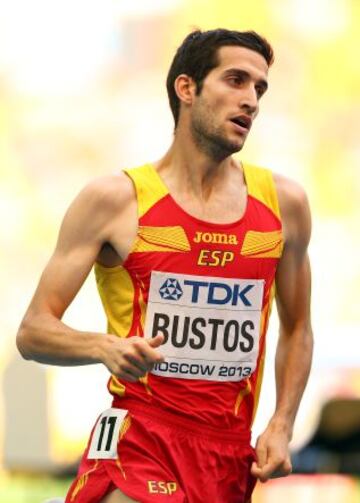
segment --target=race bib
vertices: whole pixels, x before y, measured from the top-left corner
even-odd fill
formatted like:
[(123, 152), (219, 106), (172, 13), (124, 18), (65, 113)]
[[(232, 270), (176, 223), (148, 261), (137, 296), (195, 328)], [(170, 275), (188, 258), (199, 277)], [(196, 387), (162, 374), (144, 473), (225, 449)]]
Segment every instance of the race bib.
[(152, 373), (159, 376), (216, 381), (239, 381), (249, 376), (256, 368), (259, 346), (261, 312), (263, 299), (264, 280), (235, 279), (168, 273), (153, 271), (151, 277), (145, 327), (145, 338), (151, 338), (160, 333), (164, 335), (165, 341), (160, 350), (167, 360), (155, 365)]
[(97, 422), (93, 433), (88, 453), (88, 459), (117, 459), (117, 447), (119, 432), (122, 422), (128, 411), (124, 409), (110, 408), (103, 412)]

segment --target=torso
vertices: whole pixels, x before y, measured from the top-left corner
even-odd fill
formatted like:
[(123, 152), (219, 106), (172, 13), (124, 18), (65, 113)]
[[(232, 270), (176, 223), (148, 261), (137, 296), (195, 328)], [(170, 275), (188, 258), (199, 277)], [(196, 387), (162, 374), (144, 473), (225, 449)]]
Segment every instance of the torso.
[[(240, 430), (249, 428), (260, 388), (266, 329), (274, 291), (274, 277), (282, 248), (281, 224), (274, 184), (269, 171), (245, 165), (246, 185), (241, 170), (234, 172), (234, 176), (216, 192), (216, 197), (208, 197), (206, 205), (202, 204), (200, 198), (190, 197), (175, 186), (149, 164), (132, 170), (119, 179), (127, 199), (113, 207), (114, 216), (105, 235), (111, 245), (104, 245), (98, 261), (105, 267), (96, 266), (95, 270), (98, 286), (109, 324), (109, 331), (123, 338), (134, 335), (149, 336), (149, 328), (145, 328), (145, 321), (152, 326), (153, 308), (147, 309), (149, 298), (150, 306), (161, 305), (159, 284), (167, 287), (167, 281), (177, 281), (185, 296), (179, 303), (179, 327), (184, 323), (184, 338), (186, 318), (196, 324), (194, 336), (198, 337), (197, 346), (189, 348), (181, 342), (173, 342), (180, 352), (171, 356), (182, 363), (181, 368), (159, 369), (160, 374), (149, 374), (146, 381), (134, 385), (111, 378), (108, 388), (115, 398), (114, 406), (127, 408), (130, 400), (179, 412), (179, 397), (181, 397), (182, 414), (206, 422), (211, 421), (215, 428), (225, 421), (226, 426)], [(233, 292), (232, 301), (239, 313), (232, 315), (228, 307), (217, 310), (211, 305), (226, 302), (222, 299), (208, 297), (208, 307), (198, 305), (194, 296), (188, 312), (180, 309), (181, 302), (186, 302), (192, 285), (202, 284)], [(241, 324), (243, 343), (247, 341), (246, 327), (252, 325), (253, 346), (241, 350), (244, 354), (234, 355), (235, 347), (226, 349), (229, 342), (223, 342), (227, 353), (223, 355), (220, 347), (212, 347), (216, 337), (219, 341), (232, 335), (215, 329), (211, 332), (211, 323), (217, 321), (216, 315), (222, 323)], [(169, 297), (173, 302), (164, 302), (171, 310), (171, 317), (178, 315), (176, 297)], [(201, 368), (193, 367), (186, 361), (193, 362), (192, 348), (196, 353), (196, 357), (203, 362)], [(131, 177), (137, 188), (138, 199), (136, 199)], [(112, 194), (116, 197), (120, 190), (113, 187)], [(254, 294), (254, 299), (246, 299), (247, 292)], [(236, 294), (240, 289), (245, 292), (243, 298)], [(163, 299), (175, 294), (169, 290)], [(198, 328), (205, 322), (204, 333)], [(214, 350), (219, 352), (214, 361)], [(162, 372), (172, 372), (168, 376)], [(238, 365), (233, 362), (246, 362)]]
[[(176, 189), (168, 178), (159, 173), (175, 201), (184, 211), (198, 219), (217, 224), (228, 224), (239, 220), (245, 212), (247, 200), (247, 190), (242, 170), (241, 168), (234, 170), (226, 191), (223, 188), (221, 192), (212, 191), (212, 195), (205, 204), (194, 196)], [(116, 215), (109, 215), (112, 221), (109, 242), (103, 244), (96, 261), (106, 267), (113, 267), (122, 264), (128, 255), (137, 236), (138, 222), (136, 195), (131, 180), (124, 174), (120, 174), (119, 179), (119, 190), (124, 190), (124, 184), (129, 194), (125, 210)], [(281, 213), (283, 215), (286, 204), (282, 188), (284, 178), (273, 176), (277, 189)], [(286, 237), (286, 231), (283, 217), (283, 232)]]

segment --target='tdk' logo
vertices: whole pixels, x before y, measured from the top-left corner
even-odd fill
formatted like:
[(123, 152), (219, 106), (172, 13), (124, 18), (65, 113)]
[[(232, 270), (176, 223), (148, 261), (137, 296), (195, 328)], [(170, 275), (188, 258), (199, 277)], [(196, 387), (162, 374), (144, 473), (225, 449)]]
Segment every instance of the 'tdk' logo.
[(183, 294), (182, 288), (177, 280), (172, 278), (168, 278), (163, 284), (159, 290), (160, 295), (164, 299), (172, 300), (176, 300), (180, 299)]

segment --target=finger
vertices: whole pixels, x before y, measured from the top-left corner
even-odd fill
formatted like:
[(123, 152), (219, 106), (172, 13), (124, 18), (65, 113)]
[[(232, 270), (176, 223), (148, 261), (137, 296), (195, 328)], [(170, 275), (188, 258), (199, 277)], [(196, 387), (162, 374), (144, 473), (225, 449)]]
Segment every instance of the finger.
[(273, 474), (274, 478), (277, 477), (285, 477), (291, 474), (292, 472), (292, 465), (290, 460), (288, 459), (286, 460), (285, 460)]
[(122, 370), (121, 373), (117, 374), (117, 377), (123, 380), (130, 382), (136, 382), (138, 381), (138, 377), (134, 376), (131, 372), (126, 370)]
[(163, 344), (164, 340), (165, 339), (163, 334), (157, 334), (156, 336), (150, 339), (146, 339), (148, 343), (151, 347), (156, 348)]
[(250, 470), (252, 475), (260, 480), (262, 481), (260, 482), (266, 482), (267, 480), (267, 479), (264, 473), (264, 468), (259, 467), (259, 465), (255, 462), (252, 463), (251, 470)]
[[(149, 343), (150, 340), (141, 338), (137, 338), (139, 339), (132, 341), (132, 348), (139, 356), (139, 357), (143, 359), (143, 363), (147, 364), (149, 366), (164, 361), (163, 355), (155, 349), (153, 349)], [(129, 354), (133, 354), (133, 352), (129, 350)]]
[(146, 372), (144, 372), (134, 365), (131, 365), (133, 364), (127, 362), (127, 363), (122, 366), (122, 371), (125, 375), (126, 377), (130, 376), (132, 377), (136, 380), (140, 379), (139, 378), (144, 376)]
[(261, 482), (266, 482), (274, 472), (278, 469), (279, 465), (279, 464), (275, 462), (270, 461), (267, 463), (260, 469), (258, 478), (259, 478)]
[(258, 478), (261, 472), (261, 470), (260, 468), (255, 461), (254, 461), (251, 466), (251, 473), (254, 477)]
[(268, 453), (267, 449), (259, 439), (257, 443), (255, 448), (257, 459), (257, 464), (260, 468), (264, 466), (265, 465), (267, 461)]
[(147, 362), (153, 364), (160, 363), (164, 361), (165, 361), (165, 359), (162, 353), (156, 349), (154, 349), (154, 344), (156, 348), (158, 345), (159, 347), (159, 340), (155, 341), (155, 343), (151, 342), (156, 338), (152, 339), (147, 339), (144, 341), (145, 343), (141, 348), (139, 347), (141, 354), (145, 357)]
[(292, 464), (290, 459), (287, 459), (284, 463), (284, 468), (283, 468), (286, 473), (289, 474), (292, 472)]
[(269, 477), (265, 474), (264, 469), (257, 467), (255, 467), (252, 471), (252, 475), (264, 483), (267, 482), (267, 481)]
[(140, 371), (141, 371), (143, 375), (151, 369), (153, 365), (146, 362), (143, 357), (139, 356), (135, 354), (124, 354), (124, 358), (134, 366)]
[(263, 483), (265, 483), (268, 481), (268, 477), (265, 477), (262, 472), (262, 469), (258, 467), (253, 467), (252, 466), (251, 471), (252, 476), (256, 478)]

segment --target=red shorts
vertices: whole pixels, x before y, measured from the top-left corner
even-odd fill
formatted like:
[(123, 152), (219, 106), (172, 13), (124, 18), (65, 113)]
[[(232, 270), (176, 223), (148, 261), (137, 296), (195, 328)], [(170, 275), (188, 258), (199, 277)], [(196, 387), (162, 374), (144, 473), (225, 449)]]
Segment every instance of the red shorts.
[(65, 503), (97, 503), (107, 494), (117, 488), (134, 500), (143, 503), (167, 502), (172, 503), (249, 503), (256, 481), (250, 473), (250, 467), (255, 458), (255, 451), (250, 445), (250, 434), (240, 438), (232, 433), (217, 431), (171, 414), (150, 409), (139, 411), (137, 407), (131, 409), (123, 423), (127, 426), (120, 430), (117, 448), (117, 459), (87, 459), (89, 444), (82, 459), (77, 477), (70, 488)]

